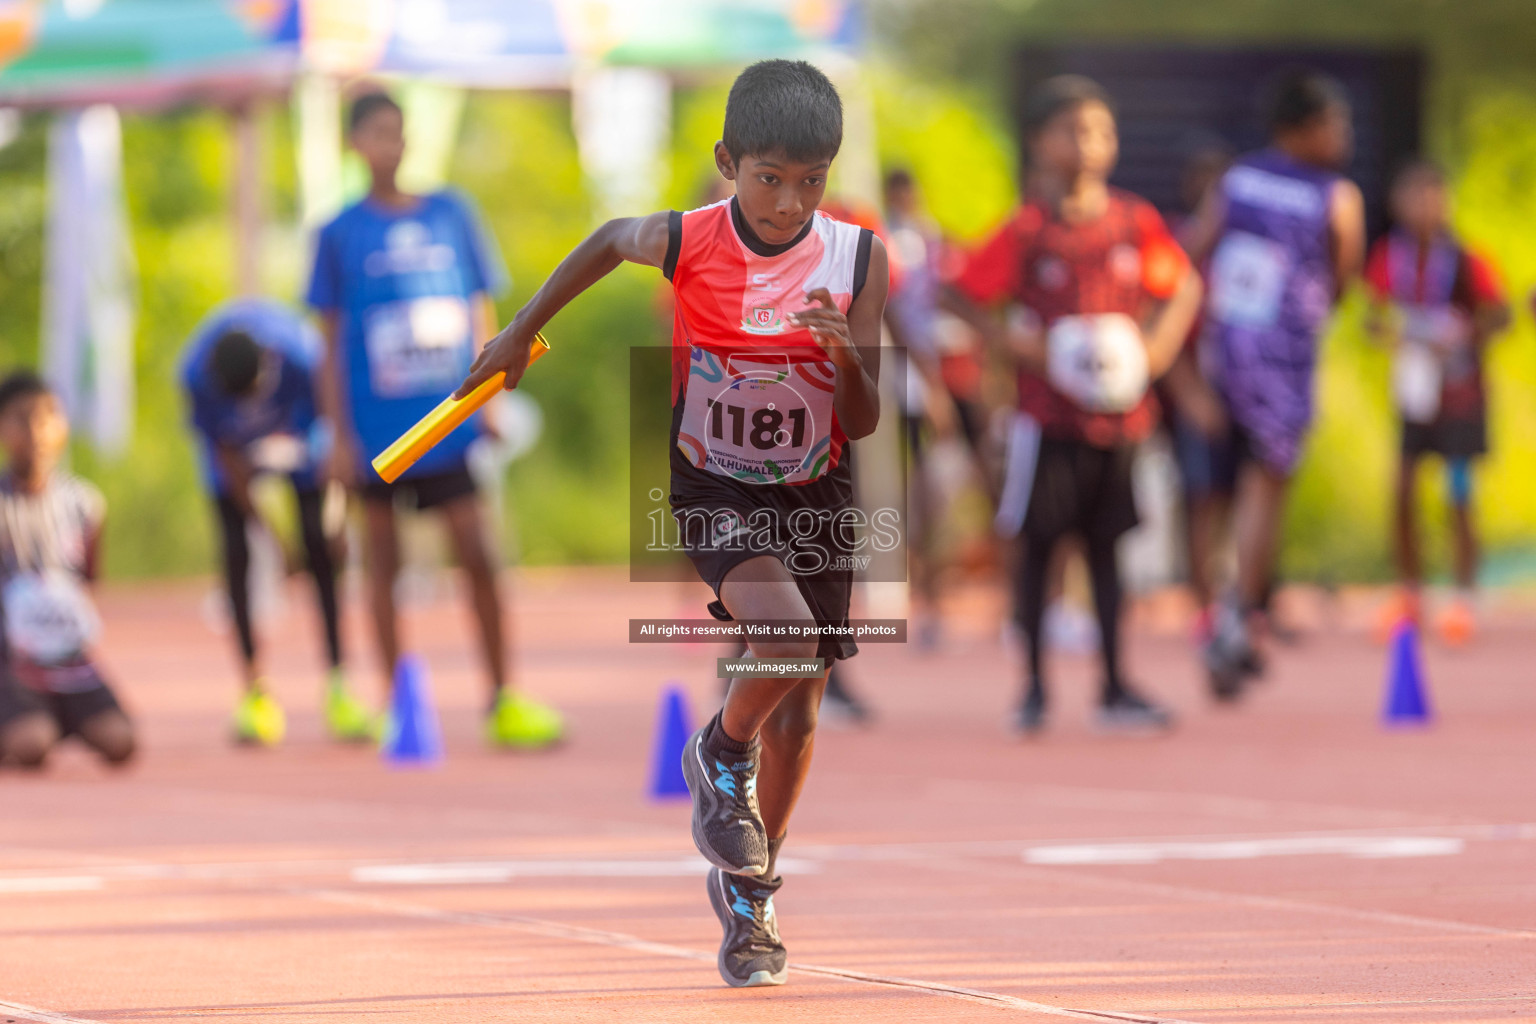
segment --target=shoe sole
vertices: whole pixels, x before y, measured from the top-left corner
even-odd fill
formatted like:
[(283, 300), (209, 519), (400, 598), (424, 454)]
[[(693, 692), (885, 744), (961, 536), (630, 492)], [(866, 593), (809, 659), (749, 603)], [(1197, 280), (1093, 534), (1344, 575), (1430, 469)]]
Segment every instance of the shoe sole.
[(703, 821), (717, 811), (718, 803), (714, 788), (708, 781), (707, 769), (702, 760), (702, 729), (689, 739), (682, 756), (682, 771), (692, 799), (691, 827), (693, 840), (698, 851), (713, 867), (734, 874), (760, 874), (768, 868), (766, 862), (743, 865), (733, 864), (711, 847), (704, 834)]
[[(787, 979), (788, 965), (776, 972), (764, 970), (754, 971), (745, 979), (738, 978), (730, 974), (726, 968), (724, 939), (717, 958), (717, 968), (721, 977), (729, 986), (737, 988), (756, 987), (767, 987), (783, 985)], [(725, 901), (721, 868), (712, 868), (708, 873), (706, 881), (710, 904), (723, 930), (728, 934), (730, 926), (731, 912)]]

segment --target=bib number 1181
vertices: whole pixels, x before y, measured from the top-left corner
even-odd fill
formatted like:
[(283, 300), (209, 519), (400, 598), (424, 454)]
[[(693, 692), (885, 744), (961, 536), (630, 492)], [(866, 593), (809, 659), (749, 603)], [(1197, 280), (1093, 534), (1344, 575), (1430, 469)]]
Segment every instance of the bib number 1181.
[(740, 448), (746, 440), (757, 450), (764, 451), (779, 447), (800, 448), (804, 441), (806, 409), (802, 408), (789, 409), (787, 416), (793, 426), (786, 440), (782, 428), (787, 415), (771, 406), (750, 410), (750, 430), (747, 429), (749, 411), (746, 407), (730, 404), (713, 399), (706, 399), (710, 414), (710, 432), (713, 439), (725, 441), (726, 418), (730, 420), (730, 444)]

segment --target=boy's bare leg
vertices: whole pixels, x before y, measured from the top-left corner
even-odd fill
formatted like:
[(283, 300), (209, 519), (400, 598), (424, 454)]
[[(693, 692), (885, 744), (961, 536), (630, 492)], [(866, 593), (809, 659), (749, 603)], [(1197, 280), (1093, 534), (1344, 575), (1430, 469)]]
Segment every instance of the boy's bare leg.
[(119, 710), (105, 710), (90, 717), (80, 724), (78, 734), (85, 743), (94, 749), (109, 763), (122, 764), (132, 757), (136, 748), (135, 736), (131, 721)]
[(1237, 551), (1238, 597), (1245, 612), (1260, 607), (1272, 577), (1280, 526), (1289, 478), (1257, 463), (1249, 463), (1242, 468), (1237, 482), (1233, 518), (1233, 524)]
[(1415, 518), (1415, 483), (1418, 460), (1415, 456), (1405, 453), (1401, 458), (1395, 485), (1394, 498), (1394, 521), (1396, 554), (1400, 581), (1405, 587), (1416, 588), (1419, 584), (1422, 573)]
[(394, 589), (400, 566), (399, 540), (393, 505), (387, 501), (364, 501), (363, 506), (370, 609), (381, 660), (387, 681), (386, 692), (392, 689), (394, 670), (399, 658), (398, 619), (394, 596)]
[(1452, 500), (1452, 519), (1454, 543), (1454, 569), (1457, 586), (1465, 593), (1470, 593), (1476, 585), (1477, 568), (1479, 551), (1470, 497), (1457, 497)]
[(801, 679), (783, 696), (762, 727), (762, 756), (758, 785), (758, 800), (766, 834), (775, 840), (785, 834), (789, 818), (802, 790), (812, 759), (818, 711), (826, 680), (824, 676), (818, 679)]
[[(720, 588), (720, 599), (734, 619), (741, 620), (770, 619), (812, 621), (813, 617), (792, 575), (778, 558), (764, 554), (742, 562), (728, 572)], [(803, 682), (824, 682), (824, 674), (820, 680), (759, 678), (733, 680), (721, 713), (721, 725), (728, 737), (739, 742), (749, 742), (759, 734), (770, 716), (789, 692)], [(819, 645), (816, 639), (777, 639), (755, 638), (747, 642), (755, 658), (815, 658)]]
[(470, 495), (445, 504), (441, 509), (457, 563), (464, 571), (469, 587), (472, 607), (478, 627), (482, 656), (494, 696), (509, 682), (506, 633), (495, 562), (485, 530), (484, 519), (478, 498)]
[(24, 767), (34, 768), (42, 765), (51, 749), (60, 740), (59, 731), (53, 719), (46, 713), (37, 712), (18, 715), (0, 729), (0, 760), (7, 760)]

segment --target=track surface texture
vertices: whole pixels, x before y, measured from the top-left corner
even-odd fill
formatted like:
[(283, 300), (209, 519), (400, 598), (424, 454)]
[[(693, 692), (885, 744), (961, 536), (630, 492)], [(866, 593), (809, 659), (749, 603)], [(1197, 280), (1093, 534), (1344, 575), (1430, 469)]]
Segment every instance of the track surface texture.
[[(449, 755), (437, 770), (390, 770), (372, 750), (333, 746), (322, 737), (315, 635), (302, 589), (267, 631), (274, 688), (290, 712), (289, 741), (279, 750), (234, 749), (224, 735), (235, 692), (229, 643), (206, 623), (206, 582), (105, 591), (105, 660), (142, 727), (142, 759), (117, 774), (66, 747), (43, 773), (0, 772), (0, 1022), (664, 1021), (753, 1022), (903, 1021), (1470, 1022), (1536, 1019), (1536, 646), (1527, 615), (1505, 610), (1469, 649), (1423, 645), (1437, 719), (1429, 729), (1385, 730), (1378, 723), (1386, 653), (1369, 640), (1361, 601), (1295, 599), (1305, 641), (1275, 653), (1269, 678), (1238, 708), (1210, 705), (1192, 651), (1165, 608), (1138, 607), (1127, 657), (1136, 682), (1179, 710), (1178, 730), (1156, 739), (1101, 736), (1090, 727), (1091, 658), (1055, 657), (1052, 729), (1023, 742), (1002, 727), (1017, 684), (1017, 653), (998, 640), (998, 595), (984, 589), (955, 595), (939, 652), (868, 644), (848, 672), (878, 713), (867, 729), (826, 729), (782, 858), (786, 882), (776, 902), (793, 969), (783, 989), (727, 990), (714, 971), (717, 936), (682, 804), (646, 796), (658, 698), (671, 679), (686, 686), (696, 722), (715, 708), (714, 646), (628, 645), (627, 618), (703, 614), (676, 586), (632, 584), (609, 572), (522, 573), (516, 583), (517, 667), (524, 686), (567, 710), (572, 736), (560, 750), (536, 755), (493, 754), (478, 739), (483, 692), (464, 613), (451, 586), (409, 608), (407, 635), (430, 665)], [(376, 673), (361, 655), (353, 676), (366, 694), (378, 693)], [(347, 626), (354, 650), (367, 638), (354, 600)]]

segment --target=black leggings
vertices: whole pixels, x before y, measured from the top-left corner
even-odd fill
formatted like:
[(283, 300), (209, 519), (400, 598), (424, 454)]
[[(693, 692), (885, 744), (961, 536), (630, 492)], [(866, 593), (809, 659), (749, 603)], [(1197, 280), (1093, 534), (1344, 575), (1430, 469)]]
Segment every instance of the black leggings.
[[(1120, 620), (1122, 589), (1117, 557), (1117, 538), (1102, 535), (1085, 538), (1084, 544), (1099, 628), (1104, 671), (1102, 700), (1107, 702), (1121, 694), (1123, 684), (1120, 669)], [(1023, 551), (1016, 596), (1018, 620), (1025, 634), (1027, 650), (1028, 691), (1044, 697), (1042, 666), (1044, 647), (1042, 628), (1051, 563), (1063, 534), (1051, 537), (1026, 539)]]
[[(322, 492), (296, 488), (295, 493), (307, 565), (314, 579), (323, 621), (328, 662), (332, 668), (341, 664), (336, 583), (336, 568), (322, 525)], [(248, 663), (255, 658), (256, 647), (251, 619), (249, 576), (250, 556), (246, 531), (246, 518), (234, 502), (221, 494), (216, 500), (224, 547), (224, 572), (228, 596), (242, 654)]]

